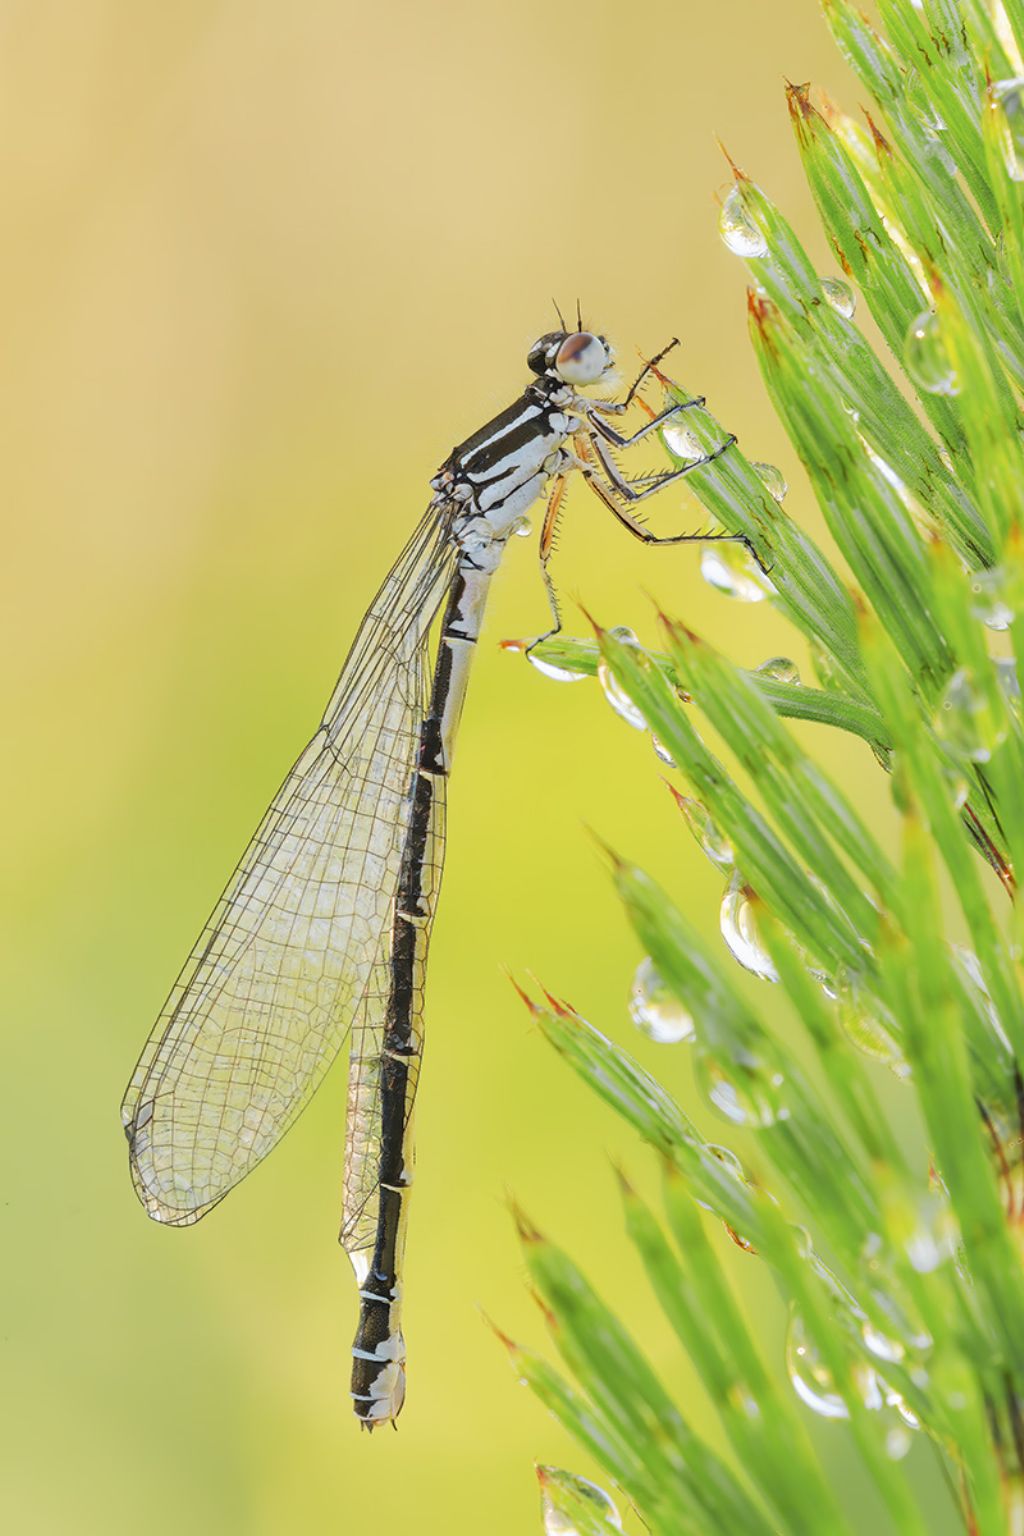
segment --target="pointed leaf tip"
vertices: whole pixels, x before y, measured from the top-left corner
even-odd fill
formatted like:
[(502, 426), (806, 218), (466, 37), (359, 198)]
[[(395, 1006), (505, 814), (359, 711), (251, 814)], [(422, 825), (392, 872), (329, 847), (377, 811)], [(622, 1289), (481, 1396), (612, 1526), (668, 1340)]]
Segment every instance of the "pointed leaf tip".
[(527, 1008), (534, 1017), (540, 1012), (539, 1007), (514, 977), (510, 971), (506, 971), (507, 976), (509, 981)]
[(538, 1229), (534, 1227), (513, 1195), (507, 1197), (509, 1210), (515, 1225), (520, 1240), (525, 1244), (535, 1244), (542, 1241), (542, 1235)]
[(600, 850), (608, 859), (615, 869), (622, 868), (624, 862), (611, 846), (591, 827), (585, 822), (584, 826), (587, 833), (597, 845)]
[(590, 625), (597, 639), (600, 640), (606, 632), (603, 628), (591, 614), (582, 601), (577, 600), (577, 605), (585, 618)]
[(879, 161), (884, 157), (892, 158), (894, 153), (892, 146), (886, 138), (877, 124), (869, 109), (862, 108), (873, 142)]
[(716, 137), (716, 141), (720, 150), (728, 163), (734, 178), (738, 182), (742, 182), (749, 181), (749, 178), (743, 170), (736, 164), (722, 140)]
[(811, 87), (810, 82), (798, 83), (787, 82), (786, 87), (787, 104), (791, 115), (795, 119), (809, 120), (816, 117), (825, 121), (810, 100)]
[(566, 1019), (578, 1019), (578, 1012), (569, 1004), (563, 1000), (560, 1000), (542, 986), (543, 994), (551, 1009), (558, 1017)]

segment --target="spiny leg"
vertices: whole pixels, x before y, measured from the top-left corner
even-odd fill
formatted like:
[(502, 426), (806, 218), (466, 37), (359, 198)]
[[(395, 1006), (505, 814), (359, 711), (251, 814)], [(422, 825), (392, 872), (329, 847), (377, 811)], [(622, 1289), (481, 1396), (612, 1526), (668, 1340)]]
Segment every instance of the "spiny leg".
[(556, 477), (548, 502), (540, 538), (539, 549), (540, 571), (553, 621), (553, 626), (533, 640), (527, 648), (527, 655), (542, 642), (552, 638), (560, 632), (562, 626), (558, 597), (549, 568), (549, 561), (554, 549), (554, 539), (561, 507), (567, 488), (567, 475), (561, 474)]
[[(763, 571), (764, 567), (748, 536), (741, 534), (696, 532), (671, 535), (656, 535), (627, 510), (628, 506), (639, 502), (694, 470), (719, 458), (738, 440), (733, 433), (711, 453), (677, 470), (641, 477), (634, 483), (625, 478), (599, 439), (585, 429), (574, 436), (578, 467), (590, 488), (623, 526), (639, 541), (652, 545), (670, 545), (701, 542), (737, 542), (743, 544)], [(597, 457), (598, 466), (589, 459), (591, 447)], [(607, 477), (607, 481), (600, 475), (598, 465)], [(619, 500), (620, 495), (628, 505), (623, 506)]]

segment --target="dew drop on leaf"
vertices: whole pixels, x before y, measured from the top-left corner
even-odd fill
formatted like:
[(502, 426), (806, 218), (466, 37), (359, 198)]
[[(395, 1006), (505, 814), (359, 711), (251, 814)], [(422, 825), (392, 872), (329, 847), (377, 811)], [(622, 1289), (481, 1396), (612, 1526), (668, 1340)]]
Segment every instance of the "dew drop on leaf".
[(881, 1006), (875, 999), (864, 996), (855, 985), (847, 983), (842, 988), (839, 1001), (839, 1022), (848, 1039), (866, 1057), (884, 1064), (899, 1078), (909, 1078), (911, 1070), (892, 1028), (882, 1015)]
[(632, 1020), (638, 1029), (650, 1039), (658, 1043), (670, 1044), (693, 1040), (695, 1033), (693, 1016), (666, 985), (651, 959), (647, 956), (639, 965), (635, 974), (630, 995), (629, 1009)]
[(1010, 627), (1016, 617), (1014, 598), (1006, 572), (1000, 566), (972, 573), (970, 580), (972, 614), (988, 628), (994, 631), (1005, 631)]
[(826, 299), (832, 308), (844, 318), (851, 321), (854, 317), (856, 308), (856, 300), (852, 287), (842, 279), (831, 277), (822, 278), (822, 288)]
[(832, 1419), (844, 1419), (849, 1417), (848, 1407), (836, 1389), (834, 1379), (824, 1363), (808, 1332), (800, 1314), (794, 1310), (790, 1315), (785, 1348), (786, 1369), (795, 1392), (806, 1405), (819, 1416)]
[(758, 932), (748, 889), (739, 874), (735, 872), (724, 895), (720, 910), (720, 926), (722, 934), (735, 959), (746, 969), (765, 980), (778, 982), (778, 974)]
[(560, 682), (573, 682), (583, 680), (585, 673), (563, 668), (528, 651), (527, 659), (542, 675), (552, 680)]
[(959, 394), (960, 382), (951, 360), (938, 316), (932, 311), (924, 311), (911, 322), (907, 332), (904, 347), (904, 360), (907, 372), (914, 383), (926, 393), (953, 396)]
[(686, 463), (696, 463), (705, 457), (705, 452), (693, 431), (689, 429), (670, 425), (662, 430), (662, 437), (665, 444), (674, 457)]
[(765, 575), (742, 542), (722, 539), (704, 545), (701, 556), (701, 573), (705, 581), (718, 591), (737, 600), (754, 603), (762, 601), (775, 591), (770, 579)]
[(716, 825), (707, 809), (701, 801), (690, 797), (681, 797), (679, 803), (690, 831), (707, 858), (718, 867), (724, 870), (731, 870), (734, 863), (733, 847)]
[(750, 461), (750, 467), (775, 501), (781, 503), (788, 492), (788, 485), (781, 471), (774, 465), (761, 461)]
[[(633, 728), (642, 731), (646, 728), (646, 723), (640, 711), (615, 677), (606, 661), (602, 658), (598, 665), (597, 676), (606, 698), (613, 709)], [(627, 627), (621, 626), (613, 629), (610, 633), (622, 644), (639, 650), (639, 642), (634, 632)]]
[(942, 697), (935, 719), (936, 732), (955, 752), (973, 762), (986, 763), (1005, 738), (1007, 725), (994, 712), (984, 690), (980, 688), (970, 669), (961, 666), (953, 675)]
[(719, 222), (720, 235), (727, 248), (736, 255), (746, 258), (753, 258), (765, 256), (768, 250), (767, 240), (750, 216), (745, 206), (743, 194), (739, 186), (733, 186), (722, 206)]
[(789, 658), (780, 656), (767, 659), (756, 668), (757, 673), (774, 681), (794, 685), (799, 685), (801, 681), (798, 668), (795, 662)]
[(542, 1492), (542, 1513), (545, 1536), (603, 1536), (623, 1529), (620, 1515), (611, 1497), (595, 1483), (559, 1468), (539, 1465), (537, 1472)]
[(763, 1128), (789, 1118), (789, 1110), (783, 1100), (785, 1081), (783, 1075), (749, 1053), (738, 1053), (725, 1065), (719, 1055), (698, 1040), (695, 1061), (695, 1077), (700, 1088), (713, 1108), (732, 1124)]

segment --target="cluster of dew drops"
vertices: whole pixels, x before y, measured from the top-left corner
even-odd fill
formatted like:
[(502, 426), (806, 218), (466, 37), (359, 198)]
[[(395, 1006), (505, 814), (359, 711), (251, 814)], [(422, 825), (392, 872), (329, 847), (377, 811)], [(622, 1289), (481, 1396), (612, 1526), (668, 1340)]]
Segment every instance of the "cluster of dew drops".
[[(693, 835), (709, 860), (729, 877), (720, 910), (721, 933), (736, 960), (757, 977), (776, 982), (778, 975), (758, 934), (753, 909), (729, 843), (700, 801), (683, 797), (681, 805)], [(893, 1460), (905, 1456), (919, 1421), (902, 1397), (884, 1381), (884, 1364), (924, 1354), (932, 1341), (901, 1329), (905, 1341), (881, 1333), (866, 1318), (861, 1321), (864, 1342), (881, 1369), (862, 1363), (856, 1368), (855, 1387), (865, 1407), (887, 1414), (886, 1451)], [(629, 997), (630, 1018), (645, 1036), (660, 1045), (696, 1041), (694, 1016), (661, 977), (652, 959), (645, 957), (636, 970)], [(904, 364), (913, 383), (926, 394), (954, 397), (962, 387), (938, 314), (929, 307), (912, 319), (904, 342)], [(985, 762), (998, 742), (985, 718), (982, 698), (965, 669), (955, 673), (940, 704), (936, 724), (943, 738), (968, 761)], [(799, 1313), (790, 1313), (785, 1361), (794, 1389), (807, 1406), (824, 1418), (849, 1418), (849, 1410)], [(740, 542), (710, 541), (702, 554), (701, 575), (715, 589), (740, 601), (761, 602), (774, 589)], [(1012, 180), (1024, 183), (1024, 79), (1012, 79), (989, 86), (988, 109), (996, 114), (1005, 166)], [(885, 1028), (848, 994), (840, 997), (842, 1025), (854, 1043), (904, 1077), (908, 1069)], [(726, 197), (720, 217), (720, 235), (729, 250), (747, 260), (767, 256), (769, 243), (748, 212), (738, 185)], [(1002, 571), (977, 571), (971, 578), (974, 615), (994, 632), (1008, 629), (1016, 615)], [(926, 1272), (948, 1257), (956, 1240), (943, 1202), (938, 1201), (908, 1250), (915, 1267)], [(598, 678), (610, 705), (633, 729), (646, 730), (642, 714), (602, 660)], [(622, 1529), (618, 1511), (606, 1492), (583, 1479), (571, 1478), (576, 1496), (584, 1496), (611, 1532)], [(837, 277), (822, 278), (822, 296), (842, 320), (853, 321), (856, 302), (851, 286)], [(576, 1536), (576, 1526), (560, 1507), (556, 1491), (549, 1488), (544, 1495), (545, 1536)], [(692, 432), (671, 426), (663, 435), (675, 456), (682, 460), (702, 458), (703, 451)], [(750, 465), (770, 495), (780, 503), (789, 489), (782, 474), (773, 464)], [(998, 659), (994, 662), (1004, 693), (1019, 709), (1021, 690), (1014, 662)], [(801, 681), (792, 661), (775, 657), (758, 669), (766, 676), (792, 685)], [(578, 681), (586, 674), (529, 656), (539, 671), (558, 681)], [(737, 1122), (750, 1118), (737, 1105), (712, 1094), (720, 1109)], [(640, 645), (631, 629), (612, 631), (621, 644)], [(653, 748), (661, 760), (674, 767), (666, 747), (652, 735)], [(829, 996), (837, 997), (836, 987), (822, 975), (820, 981)]]
[[(985, 763), (1000, 744), (1005, 730), (994, 720), (984, 692), (967, 668), (961, 668), (953, 675), (938, 706), (935, 719), (936, 731), (955, 755), (969, 763)], [(908, 377), (922, 393), (953, 398), (961, 392), (961, 381), (941, 318), (934, 308), (925, 308), (911, 320), (904, 339), (903, 360)], [(995, 82), (988, 88), (987, 109), (993, 116), (1005, 168), (1011, 180), (1024, 183), (1024, 77)], [(971, 582), (974, 614), (992, 631), (1006, 631), (1014, 620), (1017, 596), (1005, 571), (999, 567), (973, 572)], [(728, 249), (746, 260), (754, 262), (769, 255), (768, 240), (747, 209), (741, 185), (734, 186), (724, 201), (720, 217), (720, 235)], [(855, 318), (855, 297), (848, 283), (834, 276), (821, 279), (822, 294), (833, 310), (847, 322)], [(1015, 709), (1019, 710), (1021, 694), (1016, 664), (1009, 658), (994, 658), (994, 665), (1001, 688)], [(912, 511), (913, 499), (897, 475), (864, 443), (869, 459)], [(708, 549), (703, 568), (706, 579), (723, 591), (730, 591), (729, 579), (717, 579), (720, 568), (715, 547)], [(758, 601), (756, 571), (739, 578), (740, 591), (733, 590), (730, 595)]]

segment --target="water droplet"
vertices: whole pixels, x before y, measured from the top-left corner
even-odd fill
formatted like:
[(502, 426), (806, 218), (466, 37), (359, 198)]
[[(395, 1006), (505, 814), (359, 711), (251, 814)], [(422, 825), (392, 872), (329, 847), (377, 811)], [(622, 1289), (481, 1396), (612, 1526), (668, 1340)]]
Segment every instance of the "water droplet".
[(707, 1143), (706, 1150), (714, 1157), (717, 1162), (727, 1169), (730, 1174), (742, 1183), (748, 1182), (742, 1162), (732, 1149), (719, 1144)]
[(816, 1414), (829, 1419), (844, 1419), (850, 1417), (847, 1405), (836, 1389), (835, 1382), (810, 1337), (800, 1314), (793, 1310), (790, 1315), (785, 1348), (786, 1368), (792, 1385), (800, 1399)]
[(857, 984), (844, 979), (840, 992), (839, 1011), (839, 1022), (851, 1043), (866, 1056), (887, 1065), (898, 1078), (910, 1077), (911, 1069), (898, 1042), (893, 1022), (884, 1015), (882, 1005), (875, 999), (864, 996)]
[(774, 465), (761, 461), (750, 461), (750, 467), (756, 474), (775, 501), (781, 503), (788, 492), (788, 485), (781, 471)]
[(701, 801), (685, 796), (680, 798), (679, 803), (690, 831), (707, 858), (721, 870), (731, 870), (734, 863), (734, 855), (732, 846), (716, 825), (707, 809)]
[(1019, 705), (1021, 698), (1021, 691), (1019, 677), (1015, 660), (1011, 658), (1000, 658), (995, 660), (994, 664), (999, 685), (1005, 697), (1012, 703)]
[[(609, 704), (629, 725), (638, 730), (642, 731), (647, 727), (643, 715), (616, 679), (606, 661), (602, 658), (598, 666), (597, 676)], [(626, 627), (621, 626), (613, 629), (610, 633), (622, 644), (640, 650), (639, 642), (634, 632)]]
[(778, 973), (758, 933), (749, 890), (737, 871), (733, 876), (723, 898), (720, 910), (720, 926), (722, 934), (735, 959), (745, 968), (763, 979), (778, 982)]
[(1006, 723), (995, 716), (986, 693), (979, 687), (970, 669), (963, 667), (954, 673), (942, 697), (935, 721), (936, 732), (954, 751), (973, 762), (987, 762), (1006, 736)]
[(951, 950), (956, 965), (970, 988), (976, 993), (982, 1008), (993, 1031), (1008, 1052), (1012, 1053), (1012, 1046), (997, 1012), (979, 959), (974, 951), (965, 946), (953, 943)]
[(722, 539), (704, 545), (701, 556), (701, 574), (707, 583), (725, 595), (746, 602), (759, 602), (775, 592), (775, 588), (742, 542)]
[(532, 532), (532, 524), (529, 518), (525, 516), (521, 516), (512, 523), (510, 530), (510, 534), (514, 536), (525, 537), (529, 537)]
[(1007, 173), (1013, 180), (1024, 181), (1024, 78), (1012, 78), (999, 81), (989, 86), (988, 93), (989, 110), (994, 114), (999, 131), (1000, 144)]
[(706, 457), (705, 453), (692, 429), (670, 426), (662, 429), (662, 437), (666, 446), (676, 458), (686, 463), (696, 462)]
[(545, 1536), (597, 1536), (604, 1532), (622, 1532), (621, 1516), (610, 1496), (595, 1483), (559, 1468), (539, 1465), (537, 1472), (542, 1492), (542, 1512)]
[(852, 288), (846, 281), (833, 277), (822, 278), (822, 288), (829, 305), (844, 318), (851, 321), (854, 317), (856, 308), (856, 299)]
[(885, 1443), (886, 1454), (891, 1461), (902, 1460), (910, 1450), (912, 1443), (912, 1437), (908, 1426), (901, 1421), (890, 1426), (886, 1432)]
[(865, 1322), (862, 1328), (862, 1335), (865, 1345), (876, 1358), (888, 1363), (894, 1363), (902, 1360), (906, 1352), (902, 1343), (874, 1328), (872, 1324)]
[(933, 311), (924, 311), (913, 320), (907, 331), (904, 348), (904, 360), (907, 372), (914, 383), (926, 393), (954, 396), (959, 393), (960, 383), (952, 363), (938, 317)]
[(674, 768), (677, 766), (671, 754), (662, 742), (652, 732), (652, 746), (655, 753), (659, 760), (668, 766)]
[(955, 1252), (958, 1239), (957, 1228), (949, 1202), (940, 1190), (932, 1190), (927, 1193), (919, 1203), (916, 1215), (916, 1224), (904, 1244), (907, 1256), (913, 1268), (919, 1273), (931, 1273)]
[(658, 1043), (669, 1044), (692, 1040), (695, 1035), (694, 1021), (690, 1013), (663, 981), (650, 957), (641, 961), (634, 976), (629, 1005), (630, 1015), (636, 1027), (649, 1038)]
[(731, 252), (745, 258), (761, 257), (767, 254), (768, 246), (765, 236), (753, 221), (745, 206), (744, 197), (740, 186), (736, 185), (731, 189), (722, 206), (719, 222), (719, 229), (722, 240)]
[(560, 682), (573, 682), (582, 680), (587, 674), (558, 666), (551, 662), (539, 657), (534, 652), (527, 652), (527, 659), (541, 674), (552, 680)]
[(787, 657), (778, 656), (767, 659), (756, 668), (757, 673), (778, 682), (794, 685), (799, 685), (801, 681), (797, 664)]
[(1011, 625), (1015, 617), (1015, 596), (1006, 572), (999, 567), (973, 572), (970, 579), (971, 601), (971, 611), (986, 627), (994, 631), (1006, 631)]
[(763, 1128), (789, 1118), (789, 1109), (782, 1100), (786, 1082), (782, 1073), (769, 1067), (751, 1052), (737, 1051), (727, 1065), (708, 1047), (698, 1039), (695, 1060), (695, 1076), (698, 1084), (712, 1106), (734, 1125), (746, 1125)]

